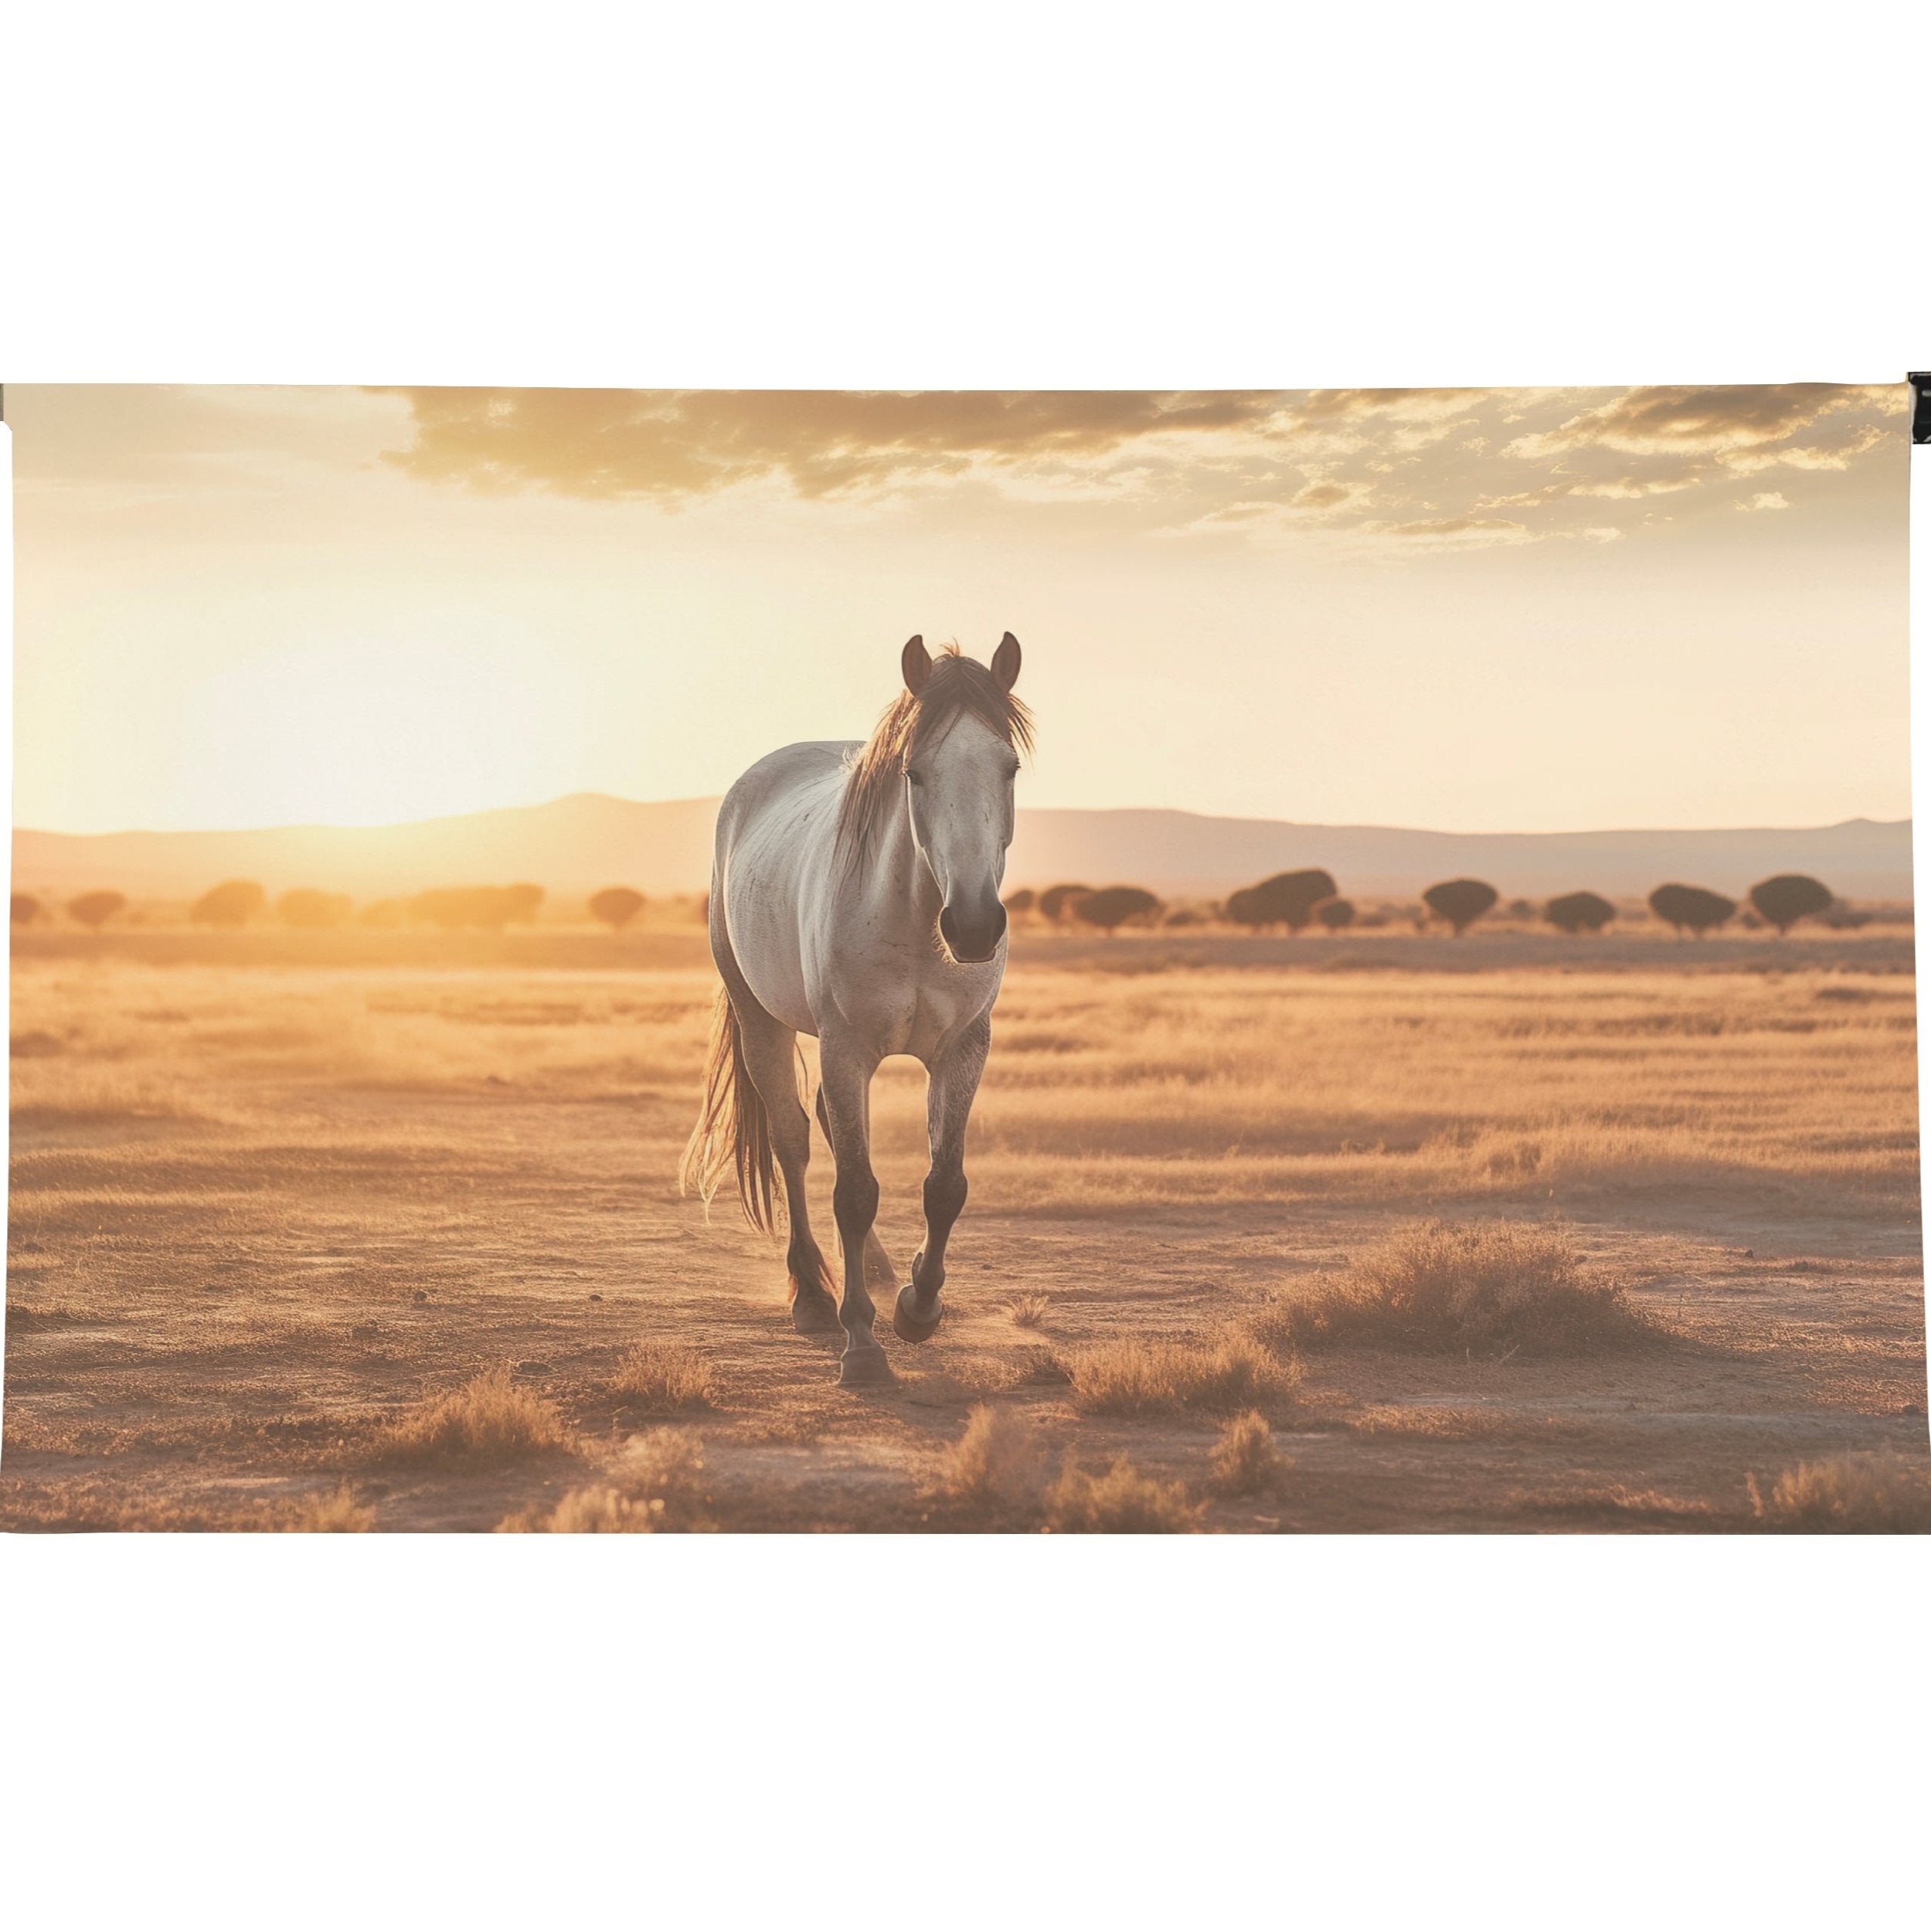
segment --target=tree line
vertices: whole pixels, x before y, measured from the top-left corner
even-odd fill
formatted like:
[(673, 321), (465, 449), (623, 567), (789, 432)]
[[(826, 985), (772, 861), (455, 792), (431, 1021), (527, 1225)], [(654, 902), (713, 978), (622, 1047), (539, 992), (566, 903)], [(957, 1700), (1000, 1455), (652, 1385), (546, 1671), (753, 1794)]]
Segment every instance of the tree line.
[[(283, 924), (302, 931), (333, 929), (350, 923), (383, 930), (411, 924), (433, 926), (444, 931), (474, 930), (500, 932), (512, 924), (532, 925), (547, 896), (539, 885), (518, 883), (508, 886), (430, 889), (406, 896), (376, 900), (357, 909), (351, 896), (304, 887), (285, 891), (273, 903), (272, 917)], [(268, 893), (257, 881), (232, 879), (210, 888), (188, 908), (190, 923), (218, 930), (240, 930), (271, 912)], [(33, 894), (15, 892), (11, 897), (11, 923), (21, 927), (51, 919), (61, 910), (74, 922), (96, 932), (127, 912), (131, 901), (118, 890), (95, 889), (66, 900), (63, 908)], [(592, 895), (585, 904), (590, 917), (617, 933), (630, 925), (649, 903), (644, 895), (627, 886), (612, 886)]]
[[(1151, 891), (1129, 885), (1097, 889), (1070, 881), (1039, 891), (1024, 887), (1007, 895), (1003, 903), (1015, 920), (1036, 917), (1054, 927), (1085, 926), (1110, 934), (1126, 927), (1173, 928), (1216, 922), (1256, 932), (1301, 933), (1314, 925), (1335, 933), (1362, 923), (1385, 923), (1385, 917), (1363, 920), (1353, 901), (1341, 895), (1332, 874), (1319, 868), (1283, 872), (1232, 893), (1215, 906), (1171, 907)], [(1671, 883), (1657, 887), (1647, 896), (1648, 908), (1659, 921), (1698, 938), (1739, 917), (1746, 926), (1774, 927), (1780, 937), (1804, 919), (1824, 917), (1834, 927), (1861, 925), (1869, 916), (1851, 912), (1823, 883), (1807, 876), (1780, 873), (1749, 888), (1746, 911), (1736, 901), (1708, 889)], [(1440, 882), (1423, 891), (1417, 928), (1437, 922), (1459, 937), (1501, 903), (1498, 889), (1484, 880), (1461, 877)], [(1550, 897), (1538, 908), (1528, 900), (1512, 901), (1507, 911), (1518, 919), (1538, 918), (1567, 934), (1602, 933), (1618, 917), (1610, 900), (1593, 891), (1576, 890)]]

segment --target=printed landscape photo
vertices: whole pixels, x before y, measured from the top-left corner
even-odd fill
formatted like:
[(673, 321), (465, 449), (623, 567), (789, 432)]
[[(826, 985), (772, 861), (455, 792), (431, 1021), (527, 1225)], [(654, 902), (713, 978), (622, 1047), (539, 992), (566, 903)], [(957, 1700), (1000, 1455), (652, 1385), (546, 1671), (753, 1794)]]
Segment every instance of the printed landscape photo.
[(1929, 1529), (1906, 629), (1907, 390), (1797, 384), (1722, 389), (925, 393), (8, 386), (17, 582), (10, 1190), (0, 1527), (15, 1531), (1915, 1532)]

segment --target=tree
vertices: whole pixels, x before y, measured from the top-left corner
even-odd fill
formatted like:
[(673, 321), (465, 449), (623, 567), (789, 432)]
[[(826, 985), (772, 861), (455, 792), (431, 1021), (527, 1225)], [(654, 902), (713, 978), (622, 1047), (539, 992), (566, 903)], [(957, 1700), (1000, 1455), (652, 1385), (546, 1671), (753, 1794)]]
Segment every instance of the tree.
[(1817, 879), (1803, 875), (1780, 875), (1759, 883), (1749, 889), (1749, 900), (1764, 920), (1776, 928), (1780, 937), (1801, 919), (1824, 913), (1834, 903), (1834, 894)]
[(29, 894), (15, 893), (11, 896), (11, 923), (16, 925), (30, 924), (39, 915), (42, 908), (38, 899)]
[(1072, 902), (1072, 916), (1081, 922), (1111, 934), (1128, 922), (1146, 922), (1158, 916), (1163, 903), (1154, 894), (1140, 888), (1120, 886), (1084, 893)]
[(1698, 938), (1727, 923), (1737, 910), (1735, 902), (1712, 890), (1671, 883), (1658, 887), (1649, 896), (1648, 904), (1655, 917), (1673, 927), (1680, 936), (1685, 930)]
[(1341, 897), (1331, 897), (1314, 907), (1314, 919), (1323, 928), (1330, 932), (1340, 932), (1355, 923), (1355, 909), (1351, 901)]
[(1018, 888), (1005, 895), (1001, 902), (1011, 918), (1016, 920), (1033, 912), (1037, 903), (1038, 895), (1032, 888)]
[(333, 894), (313, 889), (294, 889), (284, 893), (277, 903), (277, 915), (284, 923), (303, 930), (321, 930), (343, 923), (353, 908), (348, 895)]
[(546, 895), (544, 888), (535, 884), (525, 883), (514, 884), (502, 889), (509, 922), (525, 924), (533, 923)]
[(1449, 923), (1457, 937), (1497, 903), (1499, 896), (1495, 888), (1484, 882), (1471, 879), (1458, 879), (1433, 885), (1423, 894), (1423, 903), (1434, 916)]
[(239, 929), (263, 908), (267, 896), (260, 884), (248, 880), (229, 880), (213, 888), (202, 896), (189, 910), (191, 922), (223, 928)]
[(125, 910), (128, 902), (124, 894), (112, 890), (97, 890), (81, 895), (69, 903), (67, 910), (69, 916), (90, 929), (97, 931), (105, 923)]
[(470, 923), (471, 904), (469, 894), (464, 889), (429, 889), (416, 893), (409, 903), (409, 915), (414, 923), (433, 924), (444, 931), (454, 932)]
[(1598, 894), (1584, 889), (1552, 898), (1545, 906), (1543, 916), (1547, 921), (1566, 934), (1599, 933), (1611, 923), (1615, 916), (1614, 905)]
[(589, 901), (589, 910), (597, 920), (609, 926), (614, 934), (620, 931), (641, 911), (646, 903), (644, 896), (627, 886), (615, 886), (597, 892)]
[(1225, 910), (1232, 921), (1257, 930), (1278, 925), (1298, 933), (1307, 927), (1317, 904), (1335, 896), (1338, 888), (1331, 875), (1322, 869), (1308, 869), (1274, 875), (1253, 886), (1239, 889), (1229, 896)]
[(1093, 889), (1082, 883), (1062, 883), (1049, 888), (1039, 894), (1036, 901), (1036, 910), (1050, 923), (1059, 923), (1068, 916), (1073, 901)]
[(1535, 910), (1532, 903), (1525, 899), (1518, 898), (1509, 902), (1507, 910), (1508, 917), (1519, 921), (1527, 922), (1534, 919)]
[(401, 900), (389, 898), (373, 901), (364, 907), (358, 916), (358, 923), (371, 928), (391, 930), (399, 927), (403, 923), (407, 909)]

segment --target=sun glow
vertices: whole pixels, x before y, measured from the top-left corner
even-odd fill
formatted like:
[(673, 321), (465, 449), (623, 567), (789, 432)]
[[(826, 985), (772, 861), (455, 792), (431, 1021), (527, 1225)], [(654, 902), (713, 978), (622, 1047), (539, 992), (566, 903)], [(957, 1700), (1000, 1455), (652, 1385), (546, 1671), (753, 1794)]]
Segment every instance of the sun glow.
[(361, 641), (284, 646), (204, 679), (185, 707), (176, 785), (184, 821), (216, 827), (311, 822), (366, 825), (477, 810), (514, 799), (535, 801), (573, 790), (571, 774), (580, 760), (586, 699), (573, 677), (528, 643)]

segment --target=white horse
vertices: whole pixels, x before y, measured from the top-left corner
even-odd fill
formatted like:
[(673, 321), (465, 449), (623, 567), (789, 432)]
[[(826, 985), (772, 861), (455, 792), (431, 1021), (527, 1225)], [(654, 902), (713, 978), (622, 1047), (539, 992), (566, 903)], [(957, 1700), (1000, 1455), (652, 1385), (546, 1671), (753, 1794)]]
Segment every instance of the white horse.
[[(892, 1328), (906, 1342), (927, 1340), (940, 1326), (947, 1241), (967, 1196), (963, 1159), (965, 1128), (991, 1043), (990, 1014), (1004, 975), (1007, 920), (999, 892), (1014, 825), (1014, 777), (1032, 737), (1028, 711), (1010, 695), (1020, 668), (1021, 648), (1008, 632), (987, 668), (950, 648), (934, 660), (915, 635), (901, 654), (904, 687), (867, 743), (799, 743), (760, 759), (733, 785), (719, 810), (709, 918), (711, 950), (724, 984), (715, 1009), (702, 1111), (683, 1159), (682, 1182), (709, 1201), (729, 1172), (753, 1226), (773, 1230), (773, 1164), (783, 1179), (793, 1325), (802, 1333), (845, 1329), (840, 1383), (865, 1386), (892, 1380), (868, 1287), (895, 1285), (898, 1277), (874, 1230), (879, 1192), (869, 1152), (869, 1084), (885, 1056), (908, 1053), (926, 1066), (931, 1166), (923, 1189), (926, 1237), (894, 1303)], [(818, 1112), (836, 1163), (833, 1206), (843, 1259), (842, 1298), (834, 1305), (831, 1272), (811, 1231), (804, 1187), (811, 1138), (797, 1035), (821, 1042)]]

